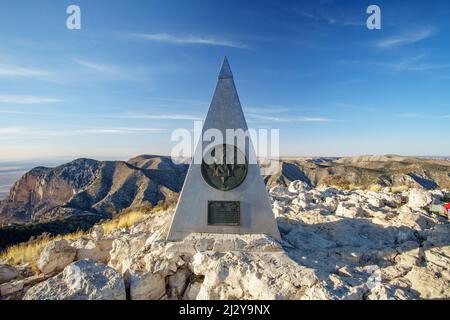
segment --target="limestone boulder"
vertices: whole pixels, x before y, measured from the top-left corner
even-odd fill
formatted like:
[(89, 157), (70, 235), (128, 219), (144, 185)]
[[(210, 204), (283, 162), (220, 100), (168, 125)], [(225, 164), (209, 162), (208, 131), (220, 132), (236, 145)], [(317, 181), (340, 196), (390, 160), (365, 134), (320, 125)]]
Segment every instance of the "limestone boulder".
[(120, 274), (112, 268), (92, 260), (81, 260), (68, 265), (63, 272), (56, 276), (38, 284), (29, 289), (24, 296), (24, 300), (126, 300), (126, 293), (124, 281)]
[(139, 234), (132, 237), (129, 235), (124, 235), (116, 238), (112, 243), (112, 247), (110, 253), (110, 259), (108, 265), (119, 271), (123, 275), (133, 264), (133, 260), (135, 255), (140, 255), (145, 247), (148, 236), (145, 234)]
[(177, 252), (169, 252), (165, 253), (162, 249), (161, 251), (153, 251), (145, 255), (142, 260), (145, 265), (146, 270), (152, 273), (157, 273), (164, 277), (164, 278), (175, 273), (179, 268), (185, 265), (185, 261), (181, 258), (181, 253)]
[[(298, 265), (283, 253), (242, 253), (234, 252), (224, 253), (206, 252), (197, 254), (192, 261), (192, 269), (197, 276), (203, 272), (204, 279), (196, 296), (199, 300), (222, 299), (300, 299), (306, 289), (314, 285), (318, 281), (313, 270)], [(192, 287), (190, 287), (187, 295), (191, 294)]]
[(323, 204), (327, 210), (331, 212), (335, 212), (337, 210), (339, 203), (339, 202), (336, 198), (332, 197), (327, 197), (324, 202)]
[(395, 194), (384, 192), (382, 195), (384, 203), (388, 206), (392, 208), (398, 208), (404, 204), (404, 200), (402, 196), (398, 194)]
[(77, 250), (76, 256), (76, 260), (91, 259), (95, 260), (99, 262), (106, 263), (110, 260), (110, 252), (112, 248), (112, 241), (114, 240), (108, 239), (100, 239), (86, 240), (80, 239), (72, 244), (72, 247), (75, 247)]
[(0, 284), (8, 282), (18, 277), (19, 275), (19, 270), (13, 266), (6, 264), (0, 264)]
[(298, 194), (306, 191), (310, 189), (308, 184), (302, 181), (299, 180), (291, 182), (288, 188), (288, 191), (293, 194)]
[(417, 300), (419, 297), (417, 293), (407, 287), (403, 287), (395, 285), (389, 284), (383, 284), (377, 290), (373, 290), (368, 294), (366, 296), (367, 300)]
[(91, 237), (92, 235), (93, 239), (98, 240), (102, 238), (103, 238), (104, 234), (104, 230), (102, 226), (100, 225), (96, 225), (92, 228), (91, 233)]
[(367, 202), (374, 208), (382, 208), (385, 204), (383, 197), (379, 194), (375, 192), (369, 192), (365, 195), (367, 195)]
[(61, 271), (69, 264), (75, 260), (76, 254), (76, 249), (69, 245), (69, 243), (65, 240), (60, 240), (56, 241), (52, 241), (47, 244), (41, 253), (37, 262), (37, 266), (40, 271), (45, 274), (49, 274), (55, 272)]
[(434, 248), (425, 251), (425, 256), (427, 263), (431, 263), (448, 271), (450, 268), (450, 245), (438, 248)]
[(281, 216), (285, 211), (286, 210), (284, 204), (277, 200), (275, 200), (272, 206), (272, 209), (275, 215), (275, 217)]
[(339, 203), (335, 212), (336, 216), (347, 218), (364, 217), (366, 213), (365, 212), (359, 205), (360, 204), (348, 203), (341, 203), (343, 202)]
[(187, 287), (183, 296), (183, 300), (197, 300), (202, 284), (202, 280), (196, 278), (195, 280), (190, 282), (187, 286)]
[(190, 276), (192, 274), (188, 268), (184, 267), (179, 269), (178, 269), (176, 273), (170, 276), (168, 276), (167, 281), (167, 293), (169, 297), (175, 299), (179, 299), (183, 296), (188, 284)]
[(425, 299), (435, 299), (450, 298), (449, 279), (444, 278), (438, 273), (425, 267), (414, 266), (412, 269), (405, 277), (410, 283), (411, 290), (414, 290), (420, 294), (420, 298)]
[(163, 297), (166, 293), (166, 287), (165, 278), (161, 274), (157, 273), (137, 271), (134, 271), (129, 274), (127, 281), (129, 285), (130, 299), (133, 300), (157, 300)]
[(418, 210), (420, 210), (428, 206), (432, 203), (432, 197), (430, 193), (430, 192), (418, 189), (411, 189), (409, 192), (408, 205), (411, 209)]

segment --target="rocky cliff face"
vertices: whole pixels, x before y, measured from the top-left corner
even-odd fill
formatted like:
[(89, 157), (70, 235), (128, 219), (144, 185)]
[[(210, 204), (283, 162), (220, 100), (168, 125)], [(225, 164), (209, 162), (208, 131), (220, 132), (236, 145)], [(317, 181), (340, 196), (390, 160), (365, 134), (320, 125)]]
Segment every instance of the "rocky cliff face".
[(40, 217), (56, 207), (61, 206), (68, 202), (73, 196), (92, 182), (96, 177), (99, 167), (99, 162), (87, 159), (79, 159), (65, 165), (53, 169), (42, 167), (35, 168), (27, 173), (18, 181), (13, 186), (8, 197), (0, 204), (0, 223), (21, 223), (33, 221), (38, 221)]
[[(168, 165), (170, 159), (156, 156), (146, 156), (132, 159), (130, 163), (118, 161), (114, 162), (107, 161), (103, 162), (87, 159), (79, 159), (56, 168), (50, 168), (38, 167), (25, 174), (20, 180), (15, 183), (8, 197), (0, 203), (0, 224), (13, 223), (21, 224), (32, 222), (40, 222), (58, 218), (66, 217), (84, 212), (96, 213), (111, 216), (129, 207), (153, 206), (162, 200), (169, 200), (176, 198), (177, 194), (181, 189), (187, 167), (183, 165)], [(152, 161), (152, 165), (147, 164)]]

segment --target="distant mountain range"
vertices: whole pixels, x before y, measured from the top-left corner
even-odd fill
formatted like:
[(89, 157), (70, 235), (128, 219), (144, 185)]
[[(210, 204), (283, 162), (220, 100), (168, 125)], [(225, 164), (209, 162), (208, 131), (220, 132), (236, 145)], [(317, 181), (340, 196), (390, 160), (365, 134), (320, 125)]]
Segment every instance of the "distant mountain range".
[[(110, 218), (126, 209), (148, 208), (161, 204), (176, 203), (188, 168), (188, 164), (174, 164), (169, 157), (150, 155), (142, 155), (126, 161), (98, 161), (90, 159), (79, 159), (54, 168), (37, 167), (24, 174), (13, 186), (5, 199), (0, 202), (0, 225), (14, 224), (19, 225), (33, 224), (31, 235), (45, 232), (52, 221), (76, 220), (78, 224), (69, 229), (80, 225), (81, 217), (89, 217), (88, 221)], [(387, 156), (367, 156), (340, 158), (311, 158), (285, 159), (281, 161), (281, 169), (277, 174), (265, 177), (265, 182), (270, 186), (279, 184), (286, 185), (293, 180), (301, 180), (312, 186), (332, 186), (344, 189), (357, 188), (368, 188), (374, 185), (382, 187), (403, 186), (430, 189), (450, 189), (450, 161), (389, 155)], [(64, 224), (59, 224), (57, 228), (52, 225), (53, 230), (59, 234)], [(81, 224), (85, 228), (89, 225)]]

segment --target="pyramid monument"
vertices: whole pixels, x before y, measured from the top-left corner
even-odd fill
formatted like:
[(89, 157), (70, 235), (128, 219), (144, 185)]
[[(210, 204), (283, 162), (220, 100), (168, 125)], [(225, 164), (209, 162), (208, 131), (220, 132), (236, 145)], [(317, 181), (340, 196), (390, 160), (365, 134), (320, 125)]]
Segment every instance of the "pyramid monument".
[(235, 130), (247, 132), (248, 128), (242, 109), (229, 63), (225, 56), (219, 75), (218, 81), (210, 107), (202, 129), (202, 136), (196, 148), (180, 195), (167, 238), (170, 241), (180, 241), (192, 233), (245, 234), (265, 234), (280, 240), (280, 234), (276, 223), (267, 191), (261, 173), (261, 169), (257, 162), (254, 148), (249, 135), (245, 139), (244, 145), (226, 140), (227, 144), (219, 141), (215, 144), (204, 138), (212, 131), (221, 134), (225, 138), (229, 130)]

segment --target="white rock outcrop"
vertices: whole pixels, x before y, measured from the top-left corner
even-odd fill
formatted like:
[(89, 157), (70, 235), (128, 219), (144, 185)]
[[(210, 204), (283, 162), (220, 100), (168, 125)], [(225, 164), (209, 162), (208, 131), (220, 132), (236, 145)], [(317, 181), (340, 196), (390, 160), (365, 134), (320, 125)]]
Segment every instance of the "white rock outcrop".
[(52, 241), (46, 245), (41, 253), (39, 258), (37, 262), (37, 266), (40, 271), (45, 274), (49, 274), (55, 272), (63, 270), (67, 265), (74, 261), (76, 254), (76, 249), (70, 246), (70, 244), (65, 240), (58, 240), (56, 241)]
[(128, 276), (128, 280), (131, 300), (157, 300), (163, 297), (166, 293), (166, 286), (165, 279), (162, 275), (158, 273), (146, 272), (133, 272)]
[[(340, 190), (332, 188), (313, 189), (302, 182), (292, 182), (289, 187), (278, 186), (271, 189), (270, 194), (282, 239), (278, 242), (264, 235), (238, 235), (192, 234), (180, 242), (165, 242), (168, 225), (173, 214), (171, 210), (148, 216), (130, 229), (116, 230), (106, 236), (99, 227), (88, 236), (72, 242), (70, 247), (77, 253), (75, 259), (89, 257), (107, 263), (109, 267), (90, 260), (81, 260), (66, 267), (62, 273), (31, 288), (21, 280), (5, 283), (2, 290), (6, 293), (20, 293), (27, 290), (26, 299), (125, 299), (125, 287), (131, 300), (172, 299), (332, 299), (340, 300), (361, 299), (450, 299), (450, 225), (446, 219), (427, 212), (427, 207), (433, 197), (445, 197), (445, 192), (414, 190), (400, 194), (391, 193), (386, 189), (379, 192), (359, 190)], [(64, 260), (54, 247), (67, 248), (67, 244), (53, 245), (42, 254), (47, 266), (53, 253), (59, 266), (66, 265), (73, 255), (72, 249)], [(59, 269), (50, 264), (52, 271)]]
[(97, 235), (99, 234), (94, 232), (93, 239), (85, 239), (81, 238), (70, 245), (76, 249), (76, 260), (91, 259), (95, 260), (99, 262), (106, 263), (110, 260), (110, 252), (112, 248), (112, 239), (103, 239)]
[(126, 300), (125, 284), (119, 273), (112, 268), (100, 263), (98, 263), (93, 260), (81, 260), (68, 265), (63, 272), (56, 276), (38, 284), (27, 291), (23, 300)]
[(432, 203), (432, 197), (430, 193), (430, 192), (418, 189), (411, 189), (409, 192), (409, 196), (408, 205), (411, 209), (418, 210), (422, 209), (428, 206)]
[(0, 284), (8, 282), (18, 277), (19, 275), (19, 271), (14, 267), (10, 265), (6, 264), (0, 264)]

